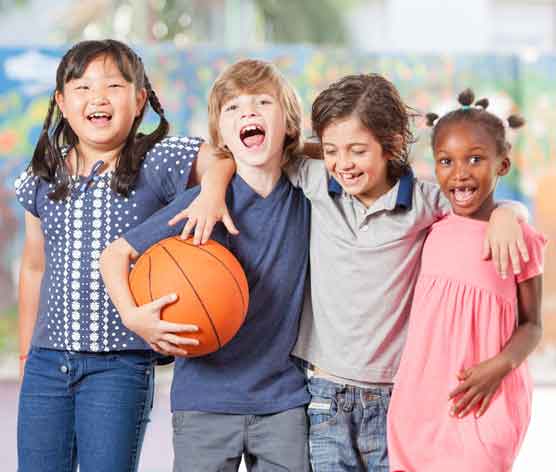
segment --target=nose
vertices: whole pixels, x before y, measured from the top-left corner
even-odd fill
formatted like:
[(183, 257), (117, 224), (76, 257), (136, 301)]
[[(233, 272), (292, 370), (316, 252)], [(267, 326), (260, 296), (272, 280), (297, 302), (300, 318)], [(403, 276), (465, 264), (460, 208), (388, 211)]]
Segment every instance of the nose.
[(339, 152), (338, 155), (337, 167), (338, 167), (343, 170), (346, 170), (352, 168), (354, 164), (348, 152)]
[(456, 164), (454, 171), (455, 178), (459, 180), (464, 180), (468, 178), (469, 178), (470, 174), (467, 164), (463, 163), (459, 163), (461, 164)]
[(249, 101), (246, 103), (244, 103), (241, 109), (241, 117), (243, 118), (247, 118), (251, 117), (256, 116), (256, 108), (255, 103)]
[(95, 92), (92, 98), (91, 103), (95, 105), (100, 105), (105, 104), (109, 101), (108, 100), (105, 94), (100, 90)]

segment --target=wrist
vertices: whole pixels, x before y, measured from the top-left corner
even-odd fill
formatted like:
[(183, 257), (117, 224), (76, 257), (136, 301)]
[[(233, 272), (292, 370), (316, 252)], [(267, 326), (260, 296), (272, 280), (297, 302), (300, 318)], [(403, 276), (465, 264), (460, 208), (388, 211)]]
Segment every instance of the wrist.
[(19, 357), (19, 361), (23, 361), (27, 360), (28, 356), (28, 354), (20, 354)]

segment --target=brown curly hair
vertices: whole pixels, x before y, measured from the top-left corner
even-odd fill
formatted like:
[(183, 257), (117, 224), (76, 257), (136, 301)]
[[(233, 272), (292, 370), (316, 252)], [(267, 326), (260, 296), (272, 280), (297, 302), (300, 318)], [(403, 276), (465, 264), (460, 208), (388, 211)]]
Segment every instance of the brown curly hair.
[(415, 140), (410, 128), (410, 121), (416, 114), (414, 110), (406, 105), (401, 98), (397, 89), (390, 81), (378, 74), (347, 75), (331, 85), (317, 96), (312, 107), (312, 124), (313, 130), (320, 140), (326, 128), (332, 123), (355, 115), (361, 122), (373, 135), (380, 144), (384, 153), (390, 156), (387, 166), (388, 178), (393, 183), (397, 181), (399, 177), (411, 169), (409, 161), (410, 147)]

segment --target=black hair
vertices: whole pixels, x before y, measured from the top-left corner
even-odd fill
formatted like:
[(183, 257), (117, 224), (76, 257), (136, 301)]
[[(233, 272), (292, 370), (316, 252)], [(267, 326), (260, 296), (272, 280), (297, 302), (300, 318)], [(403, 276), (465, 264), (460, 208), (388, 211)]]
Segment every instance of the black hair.
[[(475, 94), (471, 89), (467, 88), (458, 95), (458, 101), (462, 107), (451, 111), (439, 119), (438, 115), (434, 113), (426, 113), (427, 126), (433, 127), (431, 139), (431, 144), (434, 150), (434, 148), (439, 131), (444, 127), (455, 123), (464, 122), (474, 123), (487, 129), (495, 142), (497, 154), (501, 156), (507, 156), (511, 148), (511, 144), (507, 141), (504, 123), (500, 118), (487, 110), (490, 101), (486, 98), (478, 100), (473, 104), (475, 98)], [(525, 120), (516, 113), (507, 118), (507, 122), (510, 128), (519, 128), (525, 124)]]
[(415, 140), (410, 128), (410, 121), (416, 114), (413, 109), (407, 106), (402, 100), (396, 87), (384, 77), (378, 74), (347, 75), (331, 85), (317, 96), (312, 107), (312, 125), (314, 132), (322, 142), (323, 131), (331, 124), (355, 114), (361, 122), (374, 136), (381, 145), (384, 153), (390, 155), (387, 166), (388, 179), (394, 183), (411, 168), (409, 161), (410, 146)]
[(65, 84), (73, 79), (81, 78), (90, 62), (99, 57), (108, 56), (114, 61), (125, 80), (135, 85), (136, 90), (146, 89), (148, 102), (160, 118), (158, 126), (152, 133), (145, 135), (137, 132), (148, 104), (142, 108), (140, 115), (136, 117), (120, 155), (117, 159), (111, 183), (112, 190), (124, 196), (128, 195), (138, 175), (144, 155), (158, 142), (167, 135), (169, 128), (162, 106), (148, 79), (141, 59), (131, 48), (115, 39), (82, 41), (70, 48), (62, 58), (56, 72), (56, 87), (50, 99), (48, 110), (30, 165), (34, 174), (54, 184), (54, 189), (48, 197), (56, 201), (64, 199), (70, 192), (71, 179), (67, 167), (64, 163), (65, 154), (62, 150), (73, 147), (80, 141), (62, 114), (55, 100), (56, 92), (63, 93)]

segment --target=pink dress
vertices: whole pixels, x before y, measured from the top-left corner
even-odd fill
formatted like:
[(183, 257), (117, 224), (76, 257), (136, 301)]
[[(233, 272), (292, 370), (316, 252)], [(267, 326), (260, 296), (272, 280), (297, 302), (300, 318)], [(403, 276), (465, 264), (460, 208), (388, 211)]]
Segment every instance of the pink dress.
[(423, 248), (421, 272), (415, 290), (406, 343), (397, 375), (388, 414), (388, 445), (391, 472), (509, 472), (525, 434), (530, 419), (532, 383), (525, 363), (505, 377), (485, 414), (477, 420), (472, 413), (461, 419), (450, 416), (449, 392), (458, 385), (457, 372), (497, 355), (511, 336), (517, 324), (517, 283), (542, 273), (542, 262), (545, 239), (527, 224), (522, 225), (530, 259), (519, 276), (503, 280), (496, 274), (492, 262), (480, 259), (487, 222), (451, 215), (433, 225)]

